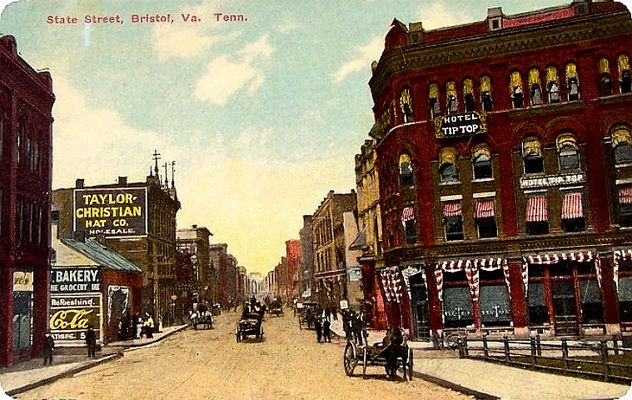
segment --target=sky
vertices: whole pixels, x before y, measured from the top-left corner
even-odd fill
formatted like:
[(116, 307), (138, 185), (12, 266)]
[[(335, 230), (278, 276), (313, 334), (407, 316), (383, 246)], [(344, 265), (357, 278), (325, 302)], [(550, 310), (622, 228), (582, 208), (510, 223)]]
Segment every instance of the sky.
[[(228, 249), (249, 272), (268, 272), (285, 256), (285, 240), (298, 239), (304, 216), (313, 214), (330, 189), (343, 194), (355, 188), (354, 159), (373, 124), (372, 103), (369, 87), (370, 65), (383, 52), (385, 35), (395, 17), (405, 24), (421, 21), (425, 30), (485, 20), (488, 8), (501, 6), (505, 15), (568, 4), (571, 0), (281, 0), (192, 0), (188, 1), (108, 0), (21, 0), (5, 6), (9, 0), (0, 0), (0, 34), (15, 36), (21, 56), (37, 70), (51, 71), (56, 99), (53, 111), (53, 189), (73, 186), (77, 178), (85, 179), (86, 186), (116, 182), (117, 176), (127, 176), (129, 181), (143, 181), (148, 174), (154, 149), (161, 153), (161, 163), (175, 161), (175, 183), (182, 207), (177, 216), (178, 227), (205, 226), (212, 232), (211, 243), (228, 243)], [(133, 15), (148, 16), (171, 14), (167, 23), (132, 23)], [(122, 23), (84, 24), (85, 16), (120, 16)], [(77, 23), (54, 24), (47, 21), (56, 19), (77, 18)], [(238, 21), (223, 21), (223, 16), (240, 16)], [(632, 0), (624, 0), (629, 9)]]

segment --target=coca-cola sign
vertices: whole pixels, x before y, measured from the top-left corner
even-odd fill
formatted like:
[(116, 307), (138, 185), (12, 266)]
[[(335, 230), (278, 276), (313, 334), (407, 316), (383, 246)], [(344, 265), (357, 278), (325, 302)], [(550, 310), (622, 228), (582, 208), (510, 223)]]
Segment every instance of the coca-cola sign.
[(49, 325), (50, 330), (53, 337), (61, 346), (66, 345), (84, 345), (85, 334), (89, 326), (92, 326), (97, 335), (97, 340), (100, 340), (100, 329), (102, 317), (101, 306), (101, 296), (98, 294), (74, 295), (69, 295), (51, 294), (50, 302), (51, 301)]

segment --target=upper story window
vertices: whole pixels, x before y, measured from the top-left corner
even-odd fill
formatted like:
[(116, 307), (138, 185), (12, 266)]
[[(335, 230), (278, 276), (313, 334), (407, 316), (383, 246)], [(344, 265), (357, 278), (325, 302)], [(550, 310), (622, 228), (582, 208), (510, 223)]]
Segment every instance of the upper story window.
[(480, 81), (480, 85), (481, 101), (483, 111), (487, 111), (488, 112), (493, 110), (493, 106), (491, 90), (491, 79), (487, 76), (482, 76)]
[(632, 92), (632, 83), (631, 79), (632, 79), (630, 70), (629, 59), (627, 55), (620, 55), (618, 58), (618, 68), (620, 87), (620, 93), (628, 93)]
[(441, 115), (441, 108), (439, 100), (439, 88), (437, 84), (431, 84), (429, 87), (429, 106), (431, 118), (433, 119)]
[(528, 137), (523, 140), (522, 145), (522, 155), (524, 167), (524, 173), (527, 174), (539, 173), (543, 173), (544, 171), (543, 155), (540, 141), (535, 137)]
[(574, 136), (569, 133), (559, 135), (556, 141), (556, 145), (558, 153), (560, 171), (572, 170), (576, 170), (580, 168), (580, 164), (579, 149)]
[(446, 85), (446, 91), (447, 113), (449, 114), (458, 113), (458, 102), (456, 86), (455, 82), (449, 81)]
[(557, 73), (557, 69), (553, 66), (549, 66), (546, 70), (547, 76), (547, 85), (548, 97), (549, 103), (559, 103), (561, 100), (560, 95), (559, 78)]
[(599, 90), (601, 96), (605, 96), (612, 95), (612, 87), (610, 73), (609, 62), (607, 58), (603, 58), (599, 60)]
[(442, 203), (442, 209), (445, 237), (446, 241), (460, 240), (464, 239), (462, 211), (461, 201), (446, 201)]
[(415, 226), (415, 216), (414, 207), (403, 207), (401, 219), (403, 227), (404, 227), (406, 243), (409, 244), (415, 244), (417, 238)]
[(529, 196), (527, 199), (525, 211), (525, 221), (528, 235), (535, 235), (548, 234), (549, 230), (548, 205), (548, 199), (546, 194), (539, 194), (537, 195)]
[(563, 194), (563, 198), (561, 215), (562, 229), (566, 232), (579, 232), (585, 230), (585, 219), (583, 211), (583, 207), (582, 192), (567, 192)]
[(522, 108), (524, 104), (524, 96), (522, 84), (522, 78), (519, 71), (515, 71), (511, 74), (510, 85), (510, 94), (512, 101), (512, 105), (514, 109)]
[(616, 127), (611, 135), (612, 139), (612, 144), (614, 151), (615, 164), (619, 164), (632, 163), (632, 134), (629, 128), (623, 126), (619, 126), (621, 127)]
[(409, 154), (401, 154), (399, 158), (399, 170), (400, 184), (401, 188), (408, 188), (414, 186), (414, 178), (412, 164)]
[(632, 185), (624, 185), (618, 187), (619, 197), (619, 215), (620, 213), (619, 222), (620, 226), (625, 227), (632, 227)]
[(538, 105), (542, 105), (542, 94), (541, 87), (539, 69), (534, 68), (529, 71), (529, 86), (530, 102), (532, 106)]
[(412, 107), (412, 101), (410, 93), (410, 90), (407, 88), (401, 92), (400, 99), (400, 107), (402, 112), (403, 118), (404, 123), (412, 122), (414, 121)]
[(484, 145), (480, 145), (474, 148), (472, 156), (473, 173), (473, 177), (475, 180), (482, 179), (488, 179), (493, 177), (492, 170), (491, 157), (489, 149)]
[(494, 207), (494, 198), (488, 199), (480, 199), (475, 202), (474, 217), (479, 238), (492, 238), (498, 236)]
[(473, 91), (473, 83), (471, 79), (465, 79), (463, 82), (463, 91), (465, 110), (466, 112), (470, 112), (475, 111), (475, 103)]
[(568, 63), (566, 66), (566, 79), (567, 85), (568, 101), (575, 101), (580, 99), (579, 88), (579, 82), (576, 65), (573, 63)]
[(439, 168), (440, 182), (442, 183), (455, 182), (459, 182), (459, 175), (457, 165), (457, 153), (455, 149), (451, 148), (443, 149), (440, 155), (440, 164)]

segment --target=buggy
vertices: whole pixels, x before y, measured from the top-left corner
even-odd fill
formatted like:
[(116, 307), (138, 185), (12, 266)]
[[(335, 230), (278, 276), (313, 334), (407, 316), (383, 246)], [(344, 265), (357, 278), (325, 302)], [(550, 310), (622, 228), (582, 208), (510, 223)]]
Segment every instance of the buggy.
[(406, 343), (405, 339), (401, 342), (387, 338), (392, 337), (392, 333), (389, 333), (383, 342), (378, 342), (371, 346), (365, 345), (357, 345), (352, 341), (348, 341), (344, 351), (344, 356), (343, 363), (345, 372), (348, 376), (352, 376), (356, 366), (362, 366), (362, 377), (366, 379), (366, 370), (368, 366), (384, 366), (386, 373), (389, 378), (396, 378), (397, 374), (397, 370), (400, 366), (403, 369), (404, 379), (412, 380), (413, 368), (413, 353)]
[(262, 341), (264, 333), (262, 323), (262, 313), (250, 313), (243, 315), (237, 324), (235, 330), (236, 341), (240, 342), (246, 339), (248, 335), (254, 336), (260, 341)]
[(213, 329), (213, 316), (211, 312), (206, 305), (200, 305), (196, 311), (192, 313), (190, 317), (193, 328), (197, 330), (199, 326), (209, 329)]
[(280, 316), (284, 315), (283, 308), (283, 307), (280, 301), (275, 299), (270, 304), (268, 309), (268, 313), (272, 316)]
[(320, 307), (318, 303), (313, 301), (309, 301), (307, 302), (303, 302), (300, 308), (298, 308), (299, 314), (299, 329), (313, 329), (315, 325), (314, 323), (316, 319), (320, 316)]

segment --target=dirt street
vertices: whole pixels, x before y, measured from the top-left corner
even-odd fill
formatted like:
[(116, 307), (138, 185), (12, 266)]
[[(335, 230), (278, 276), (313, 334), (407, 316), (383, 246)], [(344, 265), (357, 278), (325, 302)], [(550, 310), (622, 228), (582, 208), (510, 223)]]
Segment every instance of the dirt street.
[(314, 331), (300, 330), (296, 319), (288, 311), (284, 317), (266, 317), (264, 324), (264, 342), (258, 342), (252, 337), (241, 343), (236, 343), (234, 329), (239, 314), (228, 312), (216, 318), (215, 330), (196, 330), (190, 329), (172, 336), (150, 347), (128, 352), (121, 359), (98, 366), (66, 379), (19, 395), (18, 399), (59, 400), (124, 399), (240, 399), (293, 399), (363, 399), (466, 399), (471, 397), (416, 379), (411, 382), (385, 380), (383, 367), (369, 367), (370, 379), (364, 379), (360, 376), (346, 377), (343, 367), (344, 342), (317, 343)]

